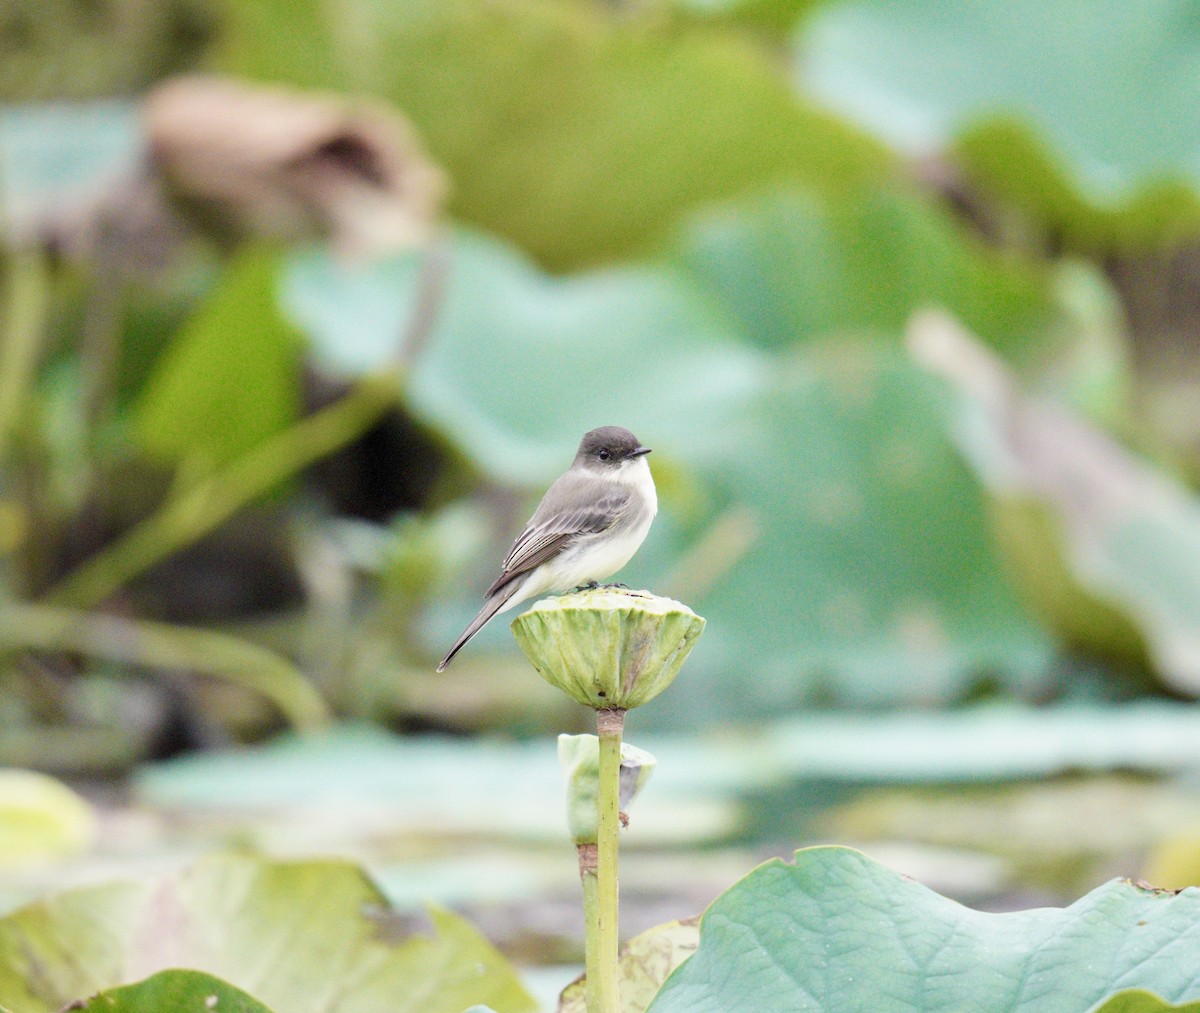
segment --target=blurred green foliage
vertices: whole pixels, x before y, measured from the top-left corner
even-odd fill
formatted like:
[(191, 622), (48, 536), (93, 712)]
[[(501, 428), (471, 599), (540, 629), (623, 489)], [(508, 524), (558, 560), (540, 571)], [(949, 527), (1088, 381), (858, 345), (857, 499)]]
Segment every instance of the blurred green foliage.
[[(27, 729), (76, 719), (81, 675), (118, 664), (159, 701), (136, 735), (147, 750), (181, 704), (153, 673), (202, 644), (228, 659), (236, 649), (151, 623), (164, 617), (258, 643), (258, 671), (311, 679), (340, 713), (453, 726), (454, 695), (426, 681), (425, 669), (471, 613), (505, 544), (587, 427), (620, 422), (650, 444), (663, 507), (652, 536), (623, 579), (680, 597), (711, 621), (681, 690), (647, 714), (663, 727), (761, 717), (818, 705), (946, 705), (982, 697), (1034, 699), (1158, 692), (1171, 671), (1145, 603), (1169, 601), (1172, 631), (1196, 624), (1195, 503), (1174, 476), (1195, 471), (1200, 452), (1155, 421), (1172, 413), (1154, 373), (1170, 373), (1183, 404), (1200, 389), (1161, 357), (1193, 319), (1188, 291), (1147, 312), (1128, 279), (1149, 276), (1165, 287), (1198, 256), (1193, 132), (1188, 129), (1196, 21), (1179, 5), (847, 3), (765, 0), (615, 5), (577, 0), (189, 3), (143, 27), (164, 34), (151, 64), (66, 74), (84, 42), (119, 36), (133, 0), (73, 27), (79, 46), (51, 47), (33, 6), (12, 15), (29, 29), (0, 38), (0, 191), (6, 231), (4, 323), (0, 338), (0, 581), (9, 600), (113, 611), (121, 645), (13, 634), (0, 659), (10, 698), (0, 722)], [(138, 102), (165, 69), (210, 71), (283, 87), (374, 98), (404, 115), (451, 183), (447, 220), (429, 246), (368, 260), (254, 230), (266, 213), (211, 234), (157, 181)], [(1065, 404), (1085, 431), (1149, 453), (1133, 500), (1165, 481), (1179, 498), (1170, 524), (1120, 546), (1122, 564), (1101, 587), (1073, 549), (1077, 504), (1040, 489), (1015, 504), (971, 447), (1004, 440), (1005, 424), (976, 404), (951, 413), (945, 388), (908, 360), (902, 341), (911, 314), (932, 305), (950, 311), (1014, 372), (1014, 387)], [(329, 230), (381, 175), (369, 137), (336, 131), (305, 160), (285, 144), (310, 121), (264, 125), (253, 176), (228, 206), (303, 213)], [(261, 735), (276, 719), (232, 690), (188, 684), (183, 745), (207, 741), (210, 723), (239, 737)], [(514, 656), (498, 623), (463, 658), (466, 695), (497, 698)], [(514, 706), (459, 707), (465, 724), (513, 721)], [(161, 605), (182, 578), (207, 605), (189, 613)], [(1119, 491), (1134, 459), (1110, 441), (1107, 477)], [(18, 70), (36, 58), (46, 71), (24, 88)], [(237, 678), (213, 659), (184, 669)], [(521, 728), (552, 720), (537, 703)], [(87, 96), (98, 104), (16, 103)], [(264, 502), (277, 537), (261, 537)], [(266, 166), (277, 139), (286, 161)]]
[(927, 153), (954, 147), (966, 174), (998, 197), (1016, 202), (1042, 226), (1061, 230), (1077, 245), (1098, 254), (1112, 245), (1152, 245), (1195, 235), (1200, 227), (1196, 154), (1198, 80), (1194, 69), (1200, 54), (1200, 21), (1190, 3), (1152, 0), (1082, 4), (1033, 0), (948, 6), (935, 0), (905, 0), (895, 3), (869, 1), (827, 4), (798, 33), (800, 77), (826, 102), (903, 149)]
[(772, 61), (736, 33), (678, 27), (653, 16), (626, 20), (602, 4), (556, 0), (436, 0), (355, 6), (353, 16), (343, 17), (318, 0), (228, 4), (229, 22), (214, 65), (225, 71), (295, 85), (369, 91), (391, 100), (413, 120), (433, 155), (451, 174), (455, 215), (515, 242), (550, 267), (563, 268), (610, 260), (644, 246), (684, 211), (703, 202), (786, 179), (802, 180), (827, 194), (886, 177), (894, 161), (879, 143), (795, 95)]
[(132, 440), (148, 456), (196, 470), (211, 469), (230, 462), (294, 422), (299, 412), (301, 335), (284, 320), (276, 301), (277, 255), (249, 247), (238, 253), (225, 267), (223, 274), (196, 313), (179, 328), (168, 351), (159, 357), (131, 410)]
[[(449, 902), (523, 904), (561, 882), (560, 784), (543, 730), (579, 729), (580, 716), (529, 672), (501, 621), (484, 631), (443, 678), (431, 668), (470, 616), (512, 536), (588, 427), (622, 423), (651, 446), (661, 514), (622, 581), (679, 598), (709, 621), (683, 679), (638, 717), (662, 765), (636, 815), (622, 880), (674, 916), (697, 909), (767, 847), (820, 833), (867, 843), (946, 892), (1016, 907), (1140, 866), (1181, 885), (1195, 875), (1196, 696), (1200, 681), (1200, 215), (1200, 19), (1188, 0), (627, 0), (12, 0), (0, 9), (0, 763), (99, 774), (141, 766), (128, 788), (146, 824), (99, 817), (104, 863), (193, 856), (196, 844), (367, 853), (391, 902), (407, 913), (432, 893)], [(435, 934), (392, 944), (363, 910), (386, 903), (355, 867), (269, 861), (218, 858), (162, 880), (73, 890), (0, 919), (0, 1004), (48, 1010), (157, 968), (146, 927), (164, 896), (180, 931), (214, 947), (178, 956), (227, 980), (159, 974), (93, 1000), (135, 1006), (245, 988), (275, 1009), (305, 1009), (335, 963), (384, 971), (351, 978), (380, 1009), (429, 982), (451, 1006), (530, 1007), (512, 971), (467, 924), (435, 912)], [(954, 1008), (982, 1000), (980, 949), (1007, 975), (1043, 935), (1041, 980), (1086, 1005), (1129, 985), (1181, 999), (1166, 962), (1126, 968), (1119, 950), (1089, 991), (1079, 966), (1133, 931), (1174, 943), (1196, 904), (1110, 883), (1071, 908), (1000, 917), (965, 911), (848, 850), (762, 866), (721, 898), (695, 960), (671, 980), (655, 1008), (735, 1008), (754, 960), (807, 974), (848, 938), (840, 967), (870, 993), (895, 995), (918, 979), (894, 974), (934, 927), (972, 948), (933, 981)], [(14, 833), (0, 847), (23, 876), (0, 889), (0, 906), (43, 890), (30, 851), (92, 849), (93, 811), (57, 784), (20, 775), (0, 784)], [(677, 923), (639, 943), (668, 963), (636, 988), (643, 1004), (696, 936)], [(573, 954), (565, 930), (505, 917), (506, 945)], [(177, 92), (174, 106), (155, 87), (185, 71), (227, 76), (231, 88)], [(1131, 991), (1106, 1009), (1167, 1009), (1166, 1000)], [(393, 736), (377, 726), (408, 732), (493, 731), (496, 737)], [(422, 213), (439, 202), (441, 171), (450, 197), (427, 236)], [(715, 936), (754, 931), (753, 954)], [(453, 990), (485, 967), (491, 990)], [(244, 750), (287, 724), (306, 732)], [(361, 722), (313, 736), (332, 717)]]

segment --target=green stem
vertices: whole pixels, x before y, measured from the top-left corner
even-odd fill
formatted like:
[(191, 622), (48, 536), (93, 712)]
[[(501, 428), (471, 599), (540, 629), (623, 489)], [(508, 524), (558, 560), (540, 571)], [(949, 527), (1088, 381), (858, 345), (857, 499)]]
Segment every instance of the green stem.
[(93, 614), (50, 606), (3, 603), (0, 607), (0, 650), (25, 649), (68, 651), (144, 666), (182, 669), (220, 678), (262, 694), (276, 705), (294, 727), (313, 730), (328, 721), (329, 714), (318, 692), (290, 662), (266, 648), (221, 633)]
[(88, 610), (101, 604), (124, 585), (170, 555), (206, 535), (238, 511), (299, 471), (362, 434), (395, 403), (398, 380), (394, 374), (384, 374), (365, 380), (338, 402), (304, 419), (244, 454), (225, 468), (174, 497), (160, 509), (112, 545), (90, 559), (49, 592), (46, 601)]
[(598, 950), (600, 914), (599, 891), (597, 873), (596, 844), (577, 844), (584, 903), (585, 929), (585, 983), (586, 1007), (589, 1012), (600, 1009), (599, 986), (602, 975), (598, 959)]
[(597, 728), (599, 740), (599, 773), (597, 851), (597, 912), (595, 964), (598, 974), (595, 988), (596, 1008), (589, 1007), (589, 1013), (619, 1013), (618, 958), (618, 876), (620, 757), (624, 718), (624, 710), (597, 710)]
[(447, 249), (439, 238), (432, 243), (423, 263), (414, 308), (400, 352), (389, 368), (363, 380), (342, 399), (263, 442), (215, 474), (172, 497), (156, 512), (112, 545), (87, 561), (48, 593), (46, 602), (88, 610), (101, 604), (131, 580), (180, 549), (206, 535), (238, 511), (317, 460), (352, 441), (378, 422), (394, 404), (408, 364), (419, 354), (433, 329), (446, 277)]
[(0, 458), (4, 453), (34, 384), (36, 370), (44, 339), (45, 324), (49, 295), (49, 281), (46, 268), (39, 255), (14, 252), (10, 258), (5, 295), (4, 316), (0, 338)]

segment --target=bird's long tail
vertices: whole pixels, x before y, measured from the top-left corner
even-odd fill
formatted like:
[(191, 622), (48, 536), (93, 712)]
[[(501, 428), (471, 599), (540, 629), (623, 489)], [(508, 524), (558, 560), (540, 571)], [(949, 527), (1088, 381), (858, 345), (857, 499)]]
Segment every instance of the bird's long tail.
[(519, 589), (523, 582), (519, 580), (514, 580), (499, 589), (489, 597), (480, 611), (467, 627), (435, 670), (440, 673), (447, 667), (458, 651), (502, 609)]

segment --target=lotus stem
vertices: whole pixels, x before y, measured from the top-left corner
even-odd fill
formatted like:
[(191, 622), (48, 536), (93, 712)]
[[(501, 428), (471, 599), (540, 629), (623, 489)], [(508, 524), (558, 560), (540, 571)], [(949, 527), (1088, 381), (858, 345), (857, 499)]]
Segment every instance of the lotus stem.
[(599, 777), (596, 886), (597, 892), (597, 916), (593, 925), (590, 919), (587, 931), (596, 935), (595, 954), (597, 976), (595, 1011), (589, 1005), (589, 1013), (620, 1013), (618, 970), (619, 931), (618, 862), (620, 820), (620, 778), (621, 746), (625, 712), (618, 709), (596, 711), (599, 746)]
[[(559, 756), (568, 778), (568, 824), (579, 853), (585, 912), (586, 1001), (588, 1013), (621, 1013), (619, 990), (618, 855), (622, 802), (627, 806), (654, 768), (654, 757), (622, 745), (626, 709), (648, 703), (669, 686), (703, 630), (705, 621), (681, 603), (642, 591), (595, 588), (541, 601), (512, 621), (516, 641), (542, 678), (596, 712), (597, 736), (559, 736)], [(627, 799), (622, 799), (622, 761), (626, 768)]]

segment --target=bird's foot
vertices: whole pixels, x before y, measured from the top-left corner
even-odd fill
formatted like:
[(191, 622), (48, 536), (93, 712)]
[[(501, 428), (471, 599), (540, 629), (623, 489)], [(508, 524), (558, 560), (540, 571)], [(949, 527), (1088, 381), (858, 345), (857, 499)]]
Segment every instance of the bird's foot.
[(593, 580), (573, 588), (573, 593), (577, 593), (586, 590), (595, 590), (601, 586), (594, 580)]
[(601, 588), (606, 589), (620, 589), (629, 590), (629, 586), (622, 583), (609, 583), (600, 585)]

